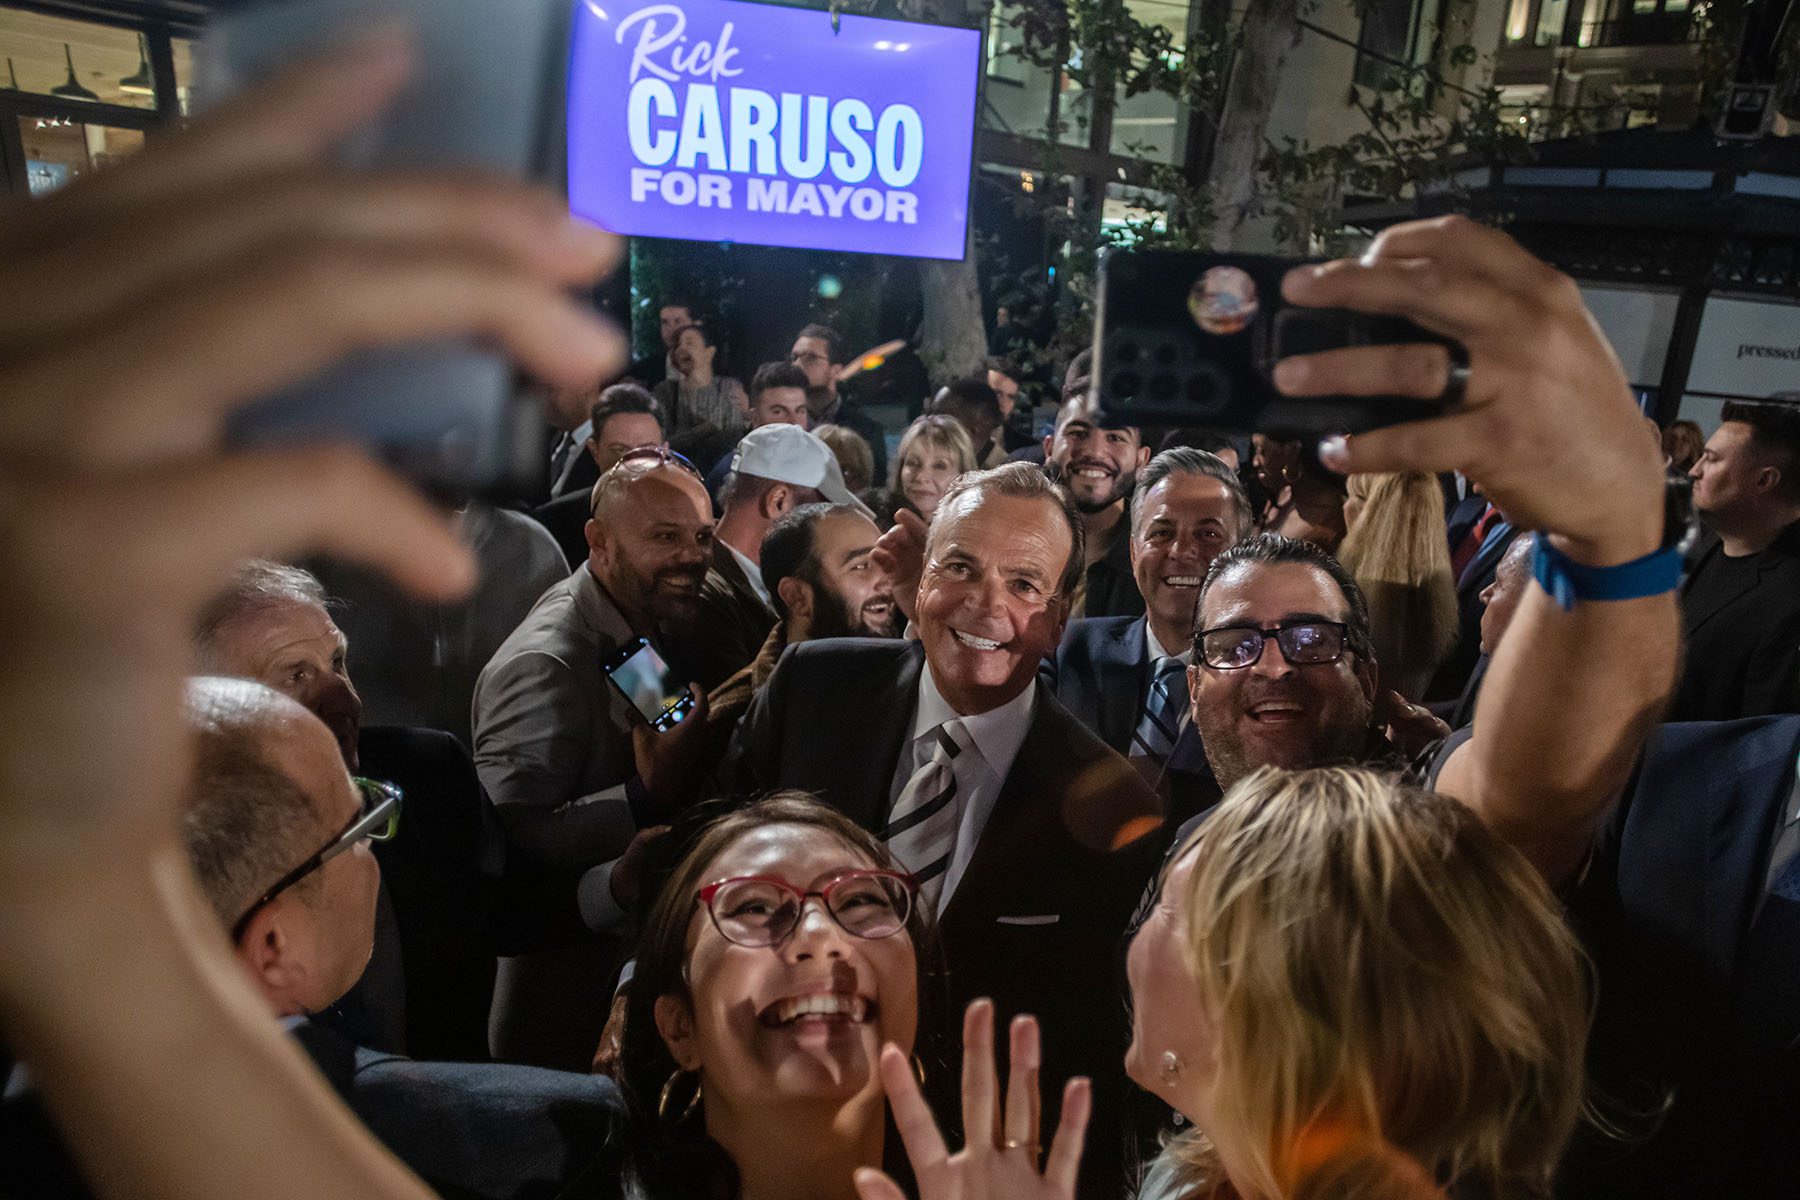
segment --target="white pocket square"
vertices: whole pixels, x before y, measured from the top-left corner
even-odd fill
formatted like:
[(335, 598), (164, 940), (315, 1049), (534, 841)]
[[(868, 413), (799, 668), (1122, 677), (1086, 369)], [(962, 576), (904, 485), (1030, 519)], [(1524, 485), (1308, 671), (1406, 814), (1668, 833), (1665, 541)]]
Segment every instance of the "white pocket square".
[(997, 917), (997, 923), (1016, 926), (1046, 926), (1058, 923), (1060, 919), (1060, 914), (1047, 914), (1045, 915), (1002, 916)]

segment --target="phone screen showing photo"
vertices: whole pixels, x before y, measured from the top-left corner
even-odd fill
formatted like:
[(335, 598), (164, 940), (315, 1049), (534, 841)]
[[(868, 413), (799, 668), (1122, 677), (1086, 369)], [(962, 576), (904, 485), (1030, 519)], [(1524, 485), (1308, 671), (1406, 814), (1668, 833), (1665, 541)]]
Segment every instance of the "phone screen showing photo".
[(610, 669), (609, 676), (649, 724), (660, 728), (678, 722), (690, 698), (687, 688), (675, 679), (672, 671), (652, 646), (645, 643), (622, 663)]

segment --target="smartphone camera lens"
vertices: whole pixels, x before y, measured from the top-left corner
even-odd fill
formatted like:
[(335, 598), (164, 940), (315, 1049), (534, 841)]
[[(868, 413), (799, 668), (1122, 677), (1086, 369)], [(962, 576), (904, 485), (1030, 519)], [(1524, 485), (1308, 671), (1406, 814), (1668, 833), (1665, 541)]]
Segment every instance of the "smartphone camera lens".
[(1239, 333), (1251, 323), (1259, 307), (1258, 291), (1255, 282), (1248, 273), (1237, 267), (1220, 265), (1208, 269), (1191, 286), (1187, 301), (1188, 312), (1198, 327), (1206, 333), (1223, 336)]

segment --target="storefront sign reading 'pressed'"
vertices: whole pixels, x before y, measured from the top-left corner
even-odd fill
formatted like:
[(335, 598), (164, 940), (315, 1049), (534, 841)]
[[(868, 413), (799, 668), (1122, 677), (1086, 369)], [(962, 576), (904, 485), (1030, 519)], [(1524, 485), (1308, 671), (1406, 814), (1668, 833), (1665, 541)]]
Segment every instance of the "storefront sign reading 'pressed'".
[(576, 8), (568, 108), (568, 188), (572, 211), (617, 233), (958, 259), (964, 253), (980, 37), (972, 30), (843, 15), (836, 33), (828, 12), (725, 0), (673, 0), (666, 2), (583, 0)]

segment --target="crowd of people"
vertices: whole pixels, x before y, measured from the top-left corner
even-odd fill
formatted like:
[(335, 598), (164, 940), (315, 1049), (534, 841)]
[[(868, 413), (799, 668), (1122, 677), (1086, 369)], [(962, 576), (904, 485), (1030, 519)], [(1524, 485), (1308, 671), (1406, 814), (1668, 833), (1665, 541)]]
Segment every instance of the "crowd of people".
[[(343, 177), (324, 155), (391, 101), (411, 63), (403, 36), (368, 33), (113, 168), (0, 221), (0, 526), (11, 664), (0, 678), (0, 1195), (601, 1198), (1025, 1200), (1788, 1196), (1800, 1189), (1788, 1142), (1800, 1094), (1800, 397), (1729, 406), (1701, 446), (1678, 426), (1654, 436), (1573, 283), (1499, 232), (1455, 217), (1393, 226), (1360, 257), (1293, 271), (1290, 302), (1404, 315), (1466, 348), (1360, 346), (1281, 361), (1273, 383), (1291, 395), (1458, 395), (1443, 417), (1344, 437), (1136, 427), (1093, 405), (1085, 354), (1069, 363), (1048, 435), (1019, 435), (1020, 380), (1002, 361), (936, 389), (905, 429), (887, 430), (848, 395), (849, 355), (834, 329), (800, 321), (788, 356), (734, 376), (707, 313), (661, 297), (662, 354), (631, 364), (620, 336), (570, 297), (614, 266), (621, 246), (531, 189), (461, 176)], [(234, 448), (223, 434), (235, 406), (353, 351), (422, 337), (483, 336), (546, 387), (545, 492), (528, 508), (429, 502), (354, 447)], [(684, 685), (679, 722), (650, 722), (604, 667), (646, 643)]]

